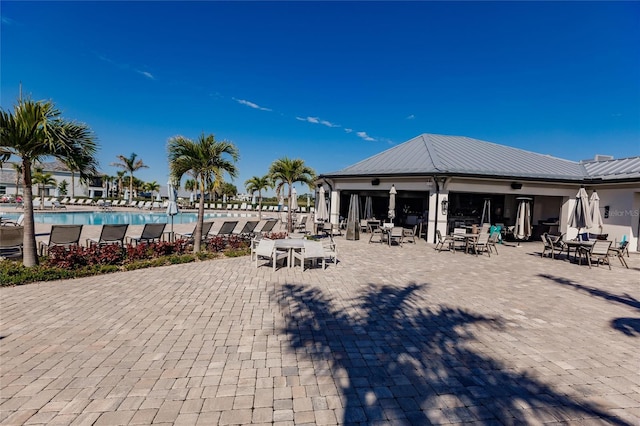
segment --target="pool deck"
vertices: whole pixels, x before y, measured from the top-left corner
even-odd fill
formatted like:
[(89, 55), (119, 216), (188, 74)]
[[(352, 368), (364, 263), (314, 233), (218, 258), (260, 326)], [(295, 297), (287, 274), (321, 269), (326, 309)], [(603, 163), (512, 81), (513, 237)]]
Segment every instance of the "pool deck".
[[(340, 263), (317, 269), (255, 267), (246, 256), (0, 289), (0, 424), (59, 424), (88, 425), (149, 424), (273, 424), (277, 425), (390, 424), (514, 424), (640, 425), (640, 256), (632, 254), (626, 270), (613, 258), (611, 270), (540, 257), (541, 243), (499, 246), (499, 255), (481, 256), (436, 251), (423, 241), (399, 247), (367, 243), (367, 233), (358, 242), (336, 237)], [(101, 228), (86, 227), (87, 236)]]

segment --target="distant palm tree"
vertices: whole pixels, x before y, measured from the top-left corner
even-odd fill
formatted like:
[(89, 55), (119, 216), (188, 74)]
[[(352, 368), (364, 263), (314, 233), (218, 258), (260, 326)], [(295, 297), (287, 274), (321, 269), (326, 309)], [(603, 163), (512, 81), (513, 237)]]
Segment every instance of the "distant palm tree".
[(16, 176), (15, 187), (16, 185), (16, 199), (19, 194), (19, 189), (22, 173), (22, 165), (19, 163), (12, 163), (12, 166), (15, 172)]
[(194, 252), (200, 251), (202, 236), (202, 228), (204, 220), (204, 195), (209, 183), (213, 181), (214, 174), (220, 175), (226, 173), (233, 178), (237, 176), (237, 169), (235, 165), (239, 158), (239, 153), (237, 148), (233, 143), (225, 141), (216, 141), (213, 133), (207, 136), (203, 132), (196, 141), (180, 136), (170, 138), (168, 142), (168, 155), (171, 174), (174, 181), (179, 181), (185, 173), (191, 173), (195, 178), (201, 194), (198, 205), (198, 218), (194, 234)]
[(311, 187), (316, 177), (315, 171), (311, 168), (305, 165), (304, 161), (300, 159), (291, 159), (285, 157), (276, 160), (271, 164), (268, 175), (270, 179), (274, 182), (277, 196), (280, 195), (285, 185), (288, 187), (288, 199), (287, 228), (288, 232), (292, 232), (292, 217), (291, 200), (293, 184), (297, 182), (304, 183)]
[(248, 192), (253, 195), (257, 190), (258, 194), (258, 208), (259, 218), (261, 221), (262, 201), (262, 191), (273, 187), (273, 184), (271, 180), (268, 176), (258, 177), (259, 176), (254, 176), (245, 182), (245, 186)]
[(124, 176), (127, 174), (126, 170), (121, 170), (116, 173), (116, 177), (118, 184), (117, 183), (118, 189), (118, 198), (121, 198), (123, 195), (123, 182)]
[(197, 187), (196, 181), (193, 179), (188, 179), (185, 181), (184, 188), (185, 190), (191, 192), (192, 194), (196, 191)]
[(41, 200), (40, 205), (40, 209), (43, 209), (44, 199), (44, 193), (46, 186), (56, 186), (57, 182), (55, 178), (53, 178), (53, 174), (48, 172), (44, 172), (42, 168), (36, 168), (32, 175), (32, 183), (38, 185), (38, 193)]
[(160, 185), (155, 181), (151, 181), (153, 182), (148, 182), (144, 184), (144, 190), (147, 191), (151, 192), (151, 198), (153, 198), (153, 192), (156, 191), (159, 193), (160, 187)]
[(96, 158), (97, 146), (92, 131), (84, 124), (65, 120), (51, 101), (35, 101), (20, 98), (11, 113), (0, 108), (0, 163), (7, 162), (12, 155), (21, 159), (24, 203), (24, 229), (23, 262), (24, 266), (30, 267), (38, 264), (33, 211), (32, 168), (34, 164), (48, 157), (53, 157), (63, 162), (72, 161), (82, 179), (96, 175), (97, 162)]
[(148, 168), (141, 159), (137, 159), (137, 154), (133, 153), (128, 157), (122, 155), (118, 155), (117, 157), (119, 161), (111, 163), (111, 165), (122, 169), (128, 172), (130, 176), (129, 183), (129, 201), (133, 200), (133, 188), (134, 184), (133, 177), (134, 172), (142, 168)]

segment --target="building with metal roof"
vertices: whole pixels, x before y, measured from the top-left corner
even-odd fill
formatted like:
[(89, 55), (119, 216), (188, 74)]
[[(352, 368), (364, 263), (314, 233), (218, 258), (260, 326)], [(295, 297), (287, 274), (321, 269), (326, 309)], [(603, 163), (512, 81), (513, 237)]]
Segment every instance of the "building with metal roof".
[[(331, 196), (331, 221), (339, 224), (341, 216), (346, 216), (348, 197), (353, 193), (372, 198), (379, 216), (385, 216), (385, 203), (392, 185), (396, 192), (401, 211), (397, 218), (404, 227), (420, 223), (427, 241), (434, 241), (436, 228), (444, 235), (456, 224), (477, 223), (492, 215), (491, 222), (501, 221), (507, 227), (513, 220), (519, 199), (529, 197), (533, 205), (533, 220), (539, 232), (552, 230), (573, 237), (577, 230), (569, 228), (567, 223), (578, 189), (583, 186), (592, 191), (597, 189), (605, 223), (598, 233), (608, 233), (619, 240), (625, 235), (636, 250), (640, 228), (640, 157), (617, 159), (600, 155), (591, 160), (577, 162), (467, 137), (430, 134), (423, 134), (340, 170), (321, 174), (318, 181)], [(550, 229), (545, 224), (557, 224)]]

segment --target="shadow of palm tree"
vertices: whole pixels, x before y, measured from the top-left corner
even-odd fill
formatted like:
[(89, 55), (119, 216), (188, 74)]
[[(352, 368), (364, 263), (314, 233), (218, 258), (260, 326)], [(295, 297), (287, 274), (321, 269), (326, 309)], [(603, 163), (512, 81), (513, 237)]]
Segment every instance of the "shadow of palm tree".
[(500, 321), (442, 305), (436, 310), (424, 309), (417, 303), (427, 286), (413, 283), (403, 288), (369, 285), (360, 298), (335, 307), (331, 299), (320, 290), (299, 285), (285, 285), (276, 297), (286, 316), (286, 330), (292, 347), (300, 355), (309, 357), (314, 361), (326, 361), (342, 398), (344, 413), (342, 423), (385, 424), (391, 423), (425, 425), (444, 422), (462, 422), (520, 424), (587, 418), (607, 419), (611, 424), (623, 425), (627, 423), (586, 402), (575, 401), (524, 373), (520, 373), (476, 350), (472, 327), (501, 328)]
[[(599, 297), (605, 300), (629, 306), (640, 311), (640, 301), (628, 294), (620, 295), (614, 294), (598, 288), (591, 287), (576, 283), (568, 279), (545, 274), (539, 274), (539, 276), (550, 280), (559, 284), (571, 287), (577, 290), (583, 291), (594, 297)], [(640, 318), (616, 318), (610, 321), (611, 327), (623, 333), (628, 336), (636, 337), (640, 337)]]

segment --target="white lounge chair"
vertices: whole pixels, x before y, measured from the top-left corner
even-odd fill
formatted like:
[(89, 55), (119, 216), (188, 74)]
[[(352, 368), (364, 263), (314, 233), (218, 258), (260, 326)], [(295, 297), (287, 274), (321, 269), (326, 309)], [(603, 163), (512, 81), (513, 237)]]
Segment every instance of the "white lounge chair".
[(258, 268), (260, 259), (265, 259), (269, 260), (272, 265), (273, 271), (276, 271), (277, 262), (288, 258), (288, 252), (285, 250), (279, 250), (275, 248), (275, 242), (276, 241), (264, 238), (259, 240), (253, 254), (255, 257), (255, 264)]

